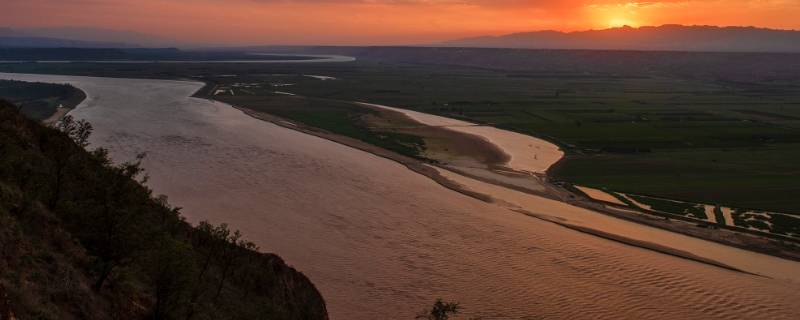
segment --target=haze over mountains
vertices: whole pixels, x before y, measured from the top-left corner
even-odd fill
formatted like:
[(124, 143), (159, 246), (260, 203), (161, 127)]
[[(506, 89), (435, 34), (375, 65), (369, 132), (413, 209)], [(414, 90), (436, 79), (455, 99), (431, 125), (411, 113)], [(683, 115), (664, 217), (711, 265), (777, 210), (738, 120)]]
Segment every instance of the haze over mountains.
[(0, 47), (73, 48), (123, 48), (146, 47), (161, 47), (176, 46), (179, 42), (152, 35), (131, 31), (125, 31), (87, 27), (61, 27), (21, 29), (0, 27)]
[(626, 26), (618, 28), (574, 32), (542, 31), (518, 33), (499, 36), (486, 36), (447, 41), (436, 46), (463, 47), (514, 48), (543, 49), (585, 49), (608, 50), (705, 51), (741, 52), (800, 52), (800, 31), (788, 30), (779, 30), (749, 27), (684, 26), (680, 25), (662, 25), (664, 26), (634, 28)]
[[(770, 29), (750, 27), (685, 26), (680, 25), (662, 25), (664, 26), (634, 28), (626, 26), (617, 28), (573, 32), (549, 31), (524, 32), (498, 36), (484, 36), (460, 39), (422, 46), (443, 47), (512, 48), (539, 49), (637, 50), (652, 51), (699, 51), (722, 52), (800, 52), (800, 31)], [(0, 47), (35, 48), (135, 48), (178, 47), (191, 48), (209, 47), (221, 48), (214, 44), (187, 43), (133, 31), (124, 31), (86, 27), (67, 27), (16, 29), (0, 27)]]

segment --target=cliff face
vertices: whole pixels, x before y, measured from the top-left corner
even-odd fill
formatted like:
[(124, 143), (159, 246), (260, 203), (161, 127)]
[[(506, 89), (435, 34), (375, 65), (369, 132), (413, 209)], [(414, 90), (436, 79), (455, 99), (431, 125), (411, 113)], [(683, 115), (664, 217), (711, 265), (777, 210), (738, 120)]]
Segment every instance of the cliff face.
[(112, 165), (103, 150), (88, 152), (81, 148), (88, 126), (79, 122), (70, 122), (69, 134), (43, 126), (20, 115), (13, 105), (0, 101), (0, 319), (110, 319), (152, 318), (157, 319), (328, 319), (323, 297), (303, 274), (288, 266), (276, 255), (259, 253), (254, 245), (226, 227), (202, 223), (194, 227), (185, 222), (177, 209), (168, 205), (165, 199), (155, 199), (149, 190), (136, 181), (142, 172), (137, 163)]

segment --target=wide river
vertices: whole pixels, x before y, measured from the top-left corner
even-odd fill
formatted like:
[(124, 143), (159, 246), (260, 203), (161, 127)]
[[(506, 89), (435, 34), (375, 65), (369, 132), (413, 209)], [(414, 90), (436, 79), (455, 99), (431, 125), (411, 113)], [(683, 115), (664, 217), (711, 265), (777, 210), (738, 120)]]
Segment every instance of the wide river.
[[(193, 82), (34, 75), (0, 74), (0, 78), (72, 84), (86, 91), (88, 98), (70, 115), (90, 121), (95, 127), (91, 145), (108, 148), (116, 161), (131, 160), (137, 152), (148, 152), (144, 164), (155, 192), (168, 195), (172, 204), (181, 207), (189, 221), (229, 222), (266, 251), (276, 253), (310, 277), (325, 296), (332, 319), (410, 319), (438, 297), (460, 302), (468, 316), (492, 319), (795, 319), (800, 316), (800, 283), (790, 280), (748, 275), (591, 236), (458, 194), (389, 160), (246, 116), (229, 105), (188, 97), (203, 85)], [(759, 255), (734, 252), (741, 259), (761, 259)], [(711, 251), (720, 245), (705, 243)]]

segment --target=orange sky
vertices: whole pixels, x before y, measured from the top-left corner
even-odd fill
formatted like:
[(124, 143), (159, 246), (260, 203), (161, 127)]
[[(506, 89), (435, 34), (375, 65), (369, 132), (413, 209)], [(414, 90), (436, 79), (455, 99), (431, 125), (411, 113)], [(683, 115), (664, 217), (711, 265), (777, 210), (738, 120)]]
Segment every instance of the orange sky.
[(800, 0), (659, 0), (634, 2), (614, 0), (313, 0), (0, 0), (0, 26), (21, 27), (87, 26), (137, 31), (185, 41), (222, 44), (416, 44), (469, 36), (549, 29), (570, 31), (623, 25), (699, 24), (720, 25), (748, 25), (787, 29), (800, 29)]

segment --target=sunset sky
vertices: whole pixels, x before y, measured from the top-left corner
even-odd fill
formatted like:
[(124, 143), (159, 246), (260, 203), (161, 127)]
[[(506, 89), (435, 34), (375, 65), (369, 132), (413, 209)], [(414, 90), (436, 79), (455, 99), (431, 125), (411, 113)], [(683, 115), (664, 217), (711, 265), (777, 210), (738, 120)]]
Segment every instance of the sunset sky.
[(568, 31), (607, 28), (611, 26), (632, 25), (688, 24), (755, 26), (785, 29), (800, 29), (800, 0), (670, 0), (631, 2), (614, 0), (282, 0), (0, 0), (0, 27), (22, 28), (36, 27), (84, 26), (141, 32), (168, 38), (200, 43), (233, 44), (416, 44), (469, 36), (549, 29)]

